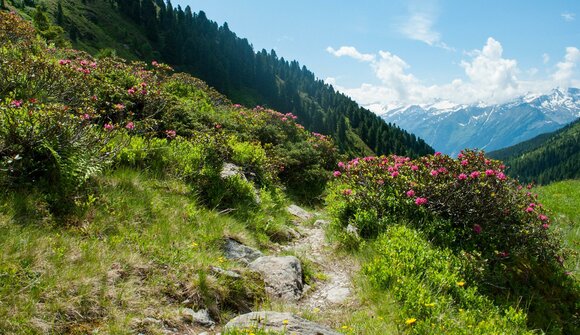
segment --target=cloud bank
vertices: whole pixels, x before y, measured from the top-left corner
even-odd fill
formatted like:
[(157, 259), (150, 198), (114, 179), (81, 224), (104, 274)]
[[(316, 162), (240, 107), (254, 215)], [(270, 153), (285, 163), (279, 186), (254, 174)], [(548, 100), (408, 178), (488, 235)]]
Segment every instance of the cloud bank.
[[(544, 93), (556, 87), (580, 86), (577, 74), (577, 65), (580, 61), (580, 50), (575, 47), (568, 47), (562, 60), (555, 65), (546, 78), (537, 80), (522, 80), (520, 74), (534, 75), (539, 71), (535, 68), (522, 71), (518, 66), (517, 60), (504, 57), (502, 44), (490, 36), (482, 48), (468, 52), (466, 55), (469, 59), (461, 61), (459, 65), (464, 71), (465, 76), (440, 85), (426, 85), (411, 72), (411, 66), (402, 58), (390, 52), (381, 50), (376, 54), (361, 53), (354, 46), (344, 46), (336, 50), (330, 47), (326, 50), (336, 57), (349, 57), (368, 64), (382, 84), (376, 85), (364, 83), (358, 87), (351, 88), (340, 86), (333, 77), (326, 81), (365, 106), (376, 112), (380, 112), (384, 108), (390, 108), (412, 104), (425, 104), (445, 100), (455, 103), (468, 104), (481, 102), (490, 103), (500, 103), (530, 92), (537, 93)], [(549, 62), (549, 57), (543, 55), (545, 63)]]

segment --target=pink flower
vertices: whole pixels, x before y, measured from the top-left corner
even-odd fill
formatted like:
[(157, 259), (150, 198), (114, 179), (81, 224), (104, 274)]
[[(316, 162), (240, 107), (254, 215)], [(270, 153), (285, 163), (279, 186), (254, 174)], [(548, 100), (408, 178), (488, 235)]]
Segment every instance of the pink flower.
[(459, 158), (457, 159), (462, 159), (466, 156), (462, 153), (459, 153), (457, 157)]
[(348, 196), (352, 194), (352, 190), (350, 189), (347, 189), (343, 190), (342, 194), (343, 192), (343, 196), (344, 195)]
[(96, 68), (97, 67), (97, 63), (95, 62), (93, 62), (89, 65), (93, 68)]
[(549, 228), (549, 224), (545, 223), (543, 225), (542, 223), (542, 228), (546, 230)]
[(412, 165), (411, 168), (412, 171), (416, 171), (420, 168), (418, 166), (414, 165)]
[(446, 174), (448, 172), (446, 168), (444, 167), (442, 167), (437, 170), (439, 173)]
[(531, 203), (530, 202), (529, 207), (534, 208), (535, 208), (536, 204), (535, 203)]
[(492, 162), (488, 159), (485, 159), (484, 163), (486, 164), (484, 165), (488, 165)]
[(474, 233), (479, 234), (482, 232), (482, 227), (478, 224), (474, 224), (472, 229)]
[(534, 209), (531, 207), (527, 207), (525, 211), (528, 213), (533, 212)]
[(159, 64), (157, 61), (153, 60), (151, 63), (152, 66), (157, 67)]
[(233, 107), (236, 108), (240, 108), (243, 106), (239, 104), (234, 104)]
[(376, 182), (380, 185), (383, 185), (384, 184), (384, 180), (382, 179), (380, 179)]
[(14, 100), (11, 102), (11, 106), (18, 108), (20, 108), (22, 106), (23, 102), (23, 100)]
[(174, 130), (166, 130), (165, 133), (167, 137), (168, 138), (172, 139), (176, 137), (176, 131)]
[(221, 129), (222, 127), (222, 125), (218, 123), (218, 124), (215, 125), (216, 130), (217, 129)]
[(540, 220), (543, 221), (547, 221), (548, 219), (548, 217), (546, 215), (542, 214), (540, 214), (539, 217)]
[(133, 130), (134, 128), (134, 123), (132, 122), (128, 122), (125, 127), (125, 128), (129, 130)]
[(59, 64), (62, 65), (67, 65), (71, 63), (71, 61), (67, 59), (61, 59), (60, 61), (59, 59)]
[(464, 166), (468, 165), (468, 160), (462, 160), (461, 163), (462, 166)]
[(125, 105), (120, 103), (119, 104), (115, 104), (114, 107), (116, 109), (119, 111), (121, 111), (125, 109)]
[(136, 90), (136, 89), (132, 87), (128, 89), (127, 92), (130, 96), (131, 95), (135, 94)]
[(94, 101), (97, 101), (98, 99), (99, 98), (95, 95), (94, 95), (90, 98)]
[(495, 175), (495, 171), (491, 169), (487, 169), (485, 172), (486, 176), (493, 176)]
[(408, 190), (406, 193), (407, 197), (414, 197), (415, 195), (415, 191), (413, 190)]
[(416, 198), (415, 203), (416, 205), (420, 206), (425, 204), (429, 201), (425, 198), (420, 197)]
[(506, 179), (506, 175), (502, 172), (500, 172), (497, 174), (497, 178), (502, 181)]
[(287, 117), (282, 117), (281, 121), (282, 120), (283, 121), (287, 121), (288, 120)]
[(395, 178), (396, 177), (400, 174), (399, 173), (398, 171), (394, 171), (391, 175), (391, 177)]
[(436, 156), (441, 156), (441, 152), (436, 152), (435, 151), (434, 156), (438, 157)]
[(341, 172), (339, 171), (334, 171), (333, 173), (334, 177), (338, 177), (341, 176)]
[(341, 161), (339, 162), (338, 163), (338, 167), (340, 168), (344, 168), (345, 166), (345, 164)]
[(429, 173), (433, 176), (437, 176), (438, 175), (438, 171), (437, 170), (433, 170)]
[(480, 172), (478, 171), (474, 171), (470, 174), (470, 178), (475, 179), (479, 177), (480, 176)]
[(467, 179), (467, 175), (464, 173), (462, 173), (458, 175), (458, 179), (460, 180), (464, 180)]
[(82, 119), (87, 120), (91, 119), (90, 118), (90, 115), (87, 113), (86, 113), (82, 115)]
[(104, 129), (108, 131), (112, 130), (114, 127), (114, 125), (110, 123), (108, 123), (104, 125)]

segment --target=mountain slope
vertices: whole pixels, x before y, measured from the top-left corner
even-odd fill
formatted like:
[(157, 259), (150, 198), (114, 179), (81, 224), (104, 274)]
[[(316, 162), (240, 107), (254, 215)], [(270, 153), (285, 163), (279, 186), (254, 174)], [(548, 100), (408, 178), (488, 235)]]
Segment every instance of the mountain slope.
[[(395, 126), (389, 125), (373, 113), (361, 107), (350, 98), (335, 91), (333, 87), (316, 78), (314, 74), (297, 62), (279, 58), (273, 50), (269, 52), (265, 50), (254, 52), (252, 45), (245, 39), (237, 37), (225, 23), (222, 27), (207, 18), (204, 12), (194, 13), (189, 6), (184, 9), (159, 0), (90, 1), (56, 0), (46, 0), (47, 10), (68, 33), (75, 47), (96, 54), (104, 48), (112, 48), (120, 55), (133, 59), (162, 60), (179, 70), (193, 74), (226, 95), (233, 101), (248, 106), (263, 105), (296, 115), (300, 123), (309, 130), (333, 136), (342, 152), (352, 155), (387, 154), (392, 153), (415, 156), (432, 153), (433, 149), (422, 140)], [(62, 10), (57, 10), (60, 2)]]
[(507, 171), (512, 176), (517, 177), (522, 181), (528, 182), (535, 181), (542, 184), (546, 184), (555, 181), (569, 179), (576, 179), (580, 178), (580, 119), (559, 130), (549, 134), (544, 134), (532, 139), (507, 148), (489, 153), (490, 157), (503, 160), (511, 168)]
[(476, 148), (490, 151), (516, 144), (541, 134), (559, 129), (580, 116), (580, 90), (573, 88), (566, 90), (556, 89), (545, 95), (530, 95), (518, 98), (506, 103), (497, 105), (457, 105), (441, 103), (430, 105), (412, 106), (390, 110), (381, 116), (388, 122), (393, 123), (425, 139), (429, 145), (445, 153), (454, 154), (465, 148)]

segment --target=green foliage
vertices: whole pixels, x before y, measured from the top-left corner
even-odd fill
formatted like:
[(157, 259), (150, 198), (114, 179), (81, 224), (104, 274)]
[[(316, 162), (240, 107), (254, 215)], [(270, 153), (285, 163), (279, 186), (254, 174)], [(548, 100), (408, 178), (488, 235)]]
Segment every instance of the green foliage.
[(465, 254), (471, 263), (471, 270), (463, 275), (471, 281), (483, 284), (479, 288), (499, 305), (518, 306), (523, 298), (528, 307), (530, 325), (551, 332), (566, 332), (576, 328), (578, 321), (573, 315), (580, 292), (577, 283), (565, 274), (565, 270), (560, 264), (568, 253), (562, 247), (557, 236), (550, 227), (551, 221), (545, 208), (527, 188), (523, 188), (514, 180), (505, 176), (501, 162), (489, 160), (481, 152), (467, 151), (461, 153), (457, 159), (438, 154), (414, 160), (399, 156), (358, 158), (346, 163), (339, 163), (340, 170), (334, 172), (336, 179), (327, 201), (334, 220), (333, 225), (348, 246), (363, 241), (352, 237), (345, 228), (355, 229), (363, 239), (376, 237), (392, 224), (403, 220), (410, 226), (421, 231), (435, 246), (452, 250), (456, 255)]
[(533, 334), (526, 329), (526, 315), (522, 311), (511, 308), (502, 311), (478, 291), (477, 284), (465, 280), (464, 275), (466, 270), (465, 260), (458, 257), (449, 249), (439, 249), (433, 246), (416, 230), (401, 225), (392, 225), (376, 241), (374, 247), (377, 252), (375, 259), (364, 266), (364, 271), (374, 284), (384, 289), (389, 289), (402, 306), (398, 316), (399, 324), (411, 334), (490, 334), (494, 333), (511, 334)]
[(62, 4), (65, 29), (78, 38), (74, 46), (95, 54), (104, 48), (114, 48), (120, 56), (131, 59), (161, 60), (204, 80), (213, 87), (247, 106), (263, 104), (278, 110), (293, 113), (307, 129), (332, 136), (341, 151), (350, 155), (370, 154), (374, 151), (381, 154), (394, 153), (415, 156), (434, 152), (423, 140), (393, 125), (386, 124), (380, 117), (361, 107), (351, 99), (335, 91), (333, 87), (316, 78), (313, 73), (295, 61), (289, 62), (266, 50), (254, 52), (250, 42), (235, 35), (226, 24), (220, 27), (202, 12), (194, 13), (190, 7), (171, 6), (163, 1), (113, 0), (111, 5), (103, 1), (88, 2), (82, 5), (73, 0), (47, 0), (57, 20), (59, 16), (58, 3)]
[(504, 160), (506, 165), (509, 166), (508, 174), (519, 179), (523, 182), (536, 182), (540, 184), (546, 184), (555, 181), (580, 178), (580, 171), (577, 166), (580, 166), (580, 119), (553, 133), (539, 135), (539, 136), (511, 147), (492, 152), (489, 155), (494, 158)]

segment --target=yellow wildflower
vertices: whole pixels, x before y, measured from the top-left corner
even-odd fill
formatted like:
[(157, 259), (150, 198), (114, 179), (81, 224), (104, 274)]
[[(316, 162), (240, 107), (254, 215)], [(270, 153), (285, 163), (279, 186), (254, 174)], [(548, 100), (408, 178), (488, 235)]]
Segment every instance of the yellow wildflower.
[(464, 281), (460, 281), (456, 283), (458, 285), (456, 286), (462, 287), (466, 284), (465, 283)]
[(437, 304), (435, 303), (425, 303), (425, 305), (424, 303), (425, 307), (433, 307)]
[(284, 321), (283, 319), (283, 324), (286, 325), (290, 322), (286, 319)]
[(404, 322), (408, 325), (414, 325), (412, 324), (416, 323), (417, 319), (415, 318), (410, 318), (408, 319)]

